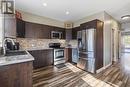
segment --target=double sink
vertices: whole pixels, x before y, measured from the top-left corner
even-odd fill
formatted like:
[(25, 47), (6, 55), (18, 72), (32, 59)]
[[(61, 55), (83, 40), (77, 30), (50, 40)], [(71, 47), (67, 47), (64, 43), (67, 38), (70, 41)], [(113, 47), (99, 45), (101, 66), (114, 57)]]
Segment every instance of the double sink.
[(7, 51), (5, 56), (15, 56), (22, 55), (26, 55), (28, 53), (25, 51)]
[(0, 64), (7, 62), (19, 60), (23, 60), (25, 57), (26, 59), (26, 57), (28, 53), (25, 51), (8, 51), (7, 50), (6, 55), (1, 55), (0, 58)]

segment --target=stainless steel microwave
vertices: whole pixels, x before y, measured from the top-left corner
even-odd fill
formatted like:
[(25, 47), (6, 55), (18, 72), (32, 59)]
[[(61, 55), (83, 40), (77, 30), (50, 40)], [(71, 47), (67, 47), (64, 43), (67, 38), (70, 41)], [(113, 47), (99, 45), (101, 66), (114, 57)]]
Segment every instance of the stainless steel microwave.
[(55, 31), (51, 31), (51, 38), (54, 39), (62, 39), (62, 32)]

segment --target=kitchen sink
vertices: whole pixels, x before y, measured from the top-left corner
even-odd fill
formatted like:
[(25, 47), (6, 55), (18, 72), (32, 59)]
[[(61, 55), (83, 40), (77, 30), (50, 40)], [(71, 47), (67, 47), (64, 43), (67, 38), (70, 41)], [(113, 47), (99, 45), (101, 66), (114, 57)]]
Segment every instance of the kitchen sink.
[(13, 56), (22, 55), (26, 55), (28, 53), (25, 51), (7, 51), (5, 56)]

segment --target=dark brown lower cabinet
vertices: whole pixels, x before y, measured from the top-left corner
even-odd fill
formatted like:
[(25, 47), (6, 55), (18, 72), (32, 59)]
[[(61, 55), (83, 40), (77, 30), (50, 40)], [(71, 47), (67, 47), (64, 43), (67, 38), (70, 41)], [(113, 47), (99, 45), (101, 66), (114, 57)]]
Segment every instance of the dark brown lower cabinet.
[(33, 65), (34, 69), (41, 68), (47, 66), (53, 65), (53, 49), (47, 49), (45, 50), (37, 50), (29, 51), (29, 53), (33, 56), (35, 60), (33, 61)]
[(72, 62), (72, 48), (65, 48), (65, 53), (64, 51), (65, 55), (66, 62)]
[(0, 87), (32, 87), (32, 71), (33, 73), (32, 69), (33, 70), (32, 66), (32, 62), (24, 62), (26, 63), (12, 64), (14, 65), (1, 66), (0, 69)]

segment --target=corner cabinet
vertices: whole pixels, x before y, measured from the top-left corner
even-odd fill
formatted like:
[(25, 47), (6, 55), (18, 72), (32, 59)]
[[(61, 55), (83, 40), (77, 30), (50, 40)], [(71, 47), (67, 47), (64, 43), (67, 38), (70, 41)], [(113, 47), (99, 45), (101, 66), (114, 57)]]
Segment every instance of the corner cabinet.
[(25, 36), (25, 21), (24, 21), (20, 19), (16, 19), (16, 36), (20, 38), (24, 38)]
[(72, 31), (72, 39), (77, 39), (77, 32), (80, 31), (80, 26), (73, 28)]

